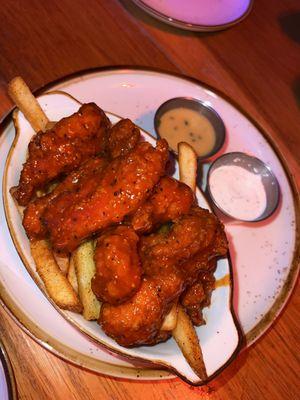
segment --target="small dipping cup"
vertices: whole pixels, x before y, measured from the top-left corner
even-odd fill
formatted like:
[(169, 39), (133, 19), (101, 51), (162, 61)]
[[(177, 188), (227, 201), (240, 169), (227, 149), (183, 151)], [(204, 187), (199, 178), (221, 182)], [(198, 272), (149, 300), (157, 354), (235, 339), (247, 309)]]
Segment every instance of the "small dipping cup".
[(224, 214), (234, 219), (246, 222), (256, 222), (261, 221), (269, 217), (276, 209), (279, 203), (280, 194), (280, 190), (278, 182), (275, 176), (269, 167), (262, 161), (257, 158), (241, 152), (231, 152), (223, 155), (214, 161), (211, 165), (208, 171), (207, 182), (207, 192), (214, 205)]
[[(170, 139), (163, 134), (161, 127), (161, 119), (167, 112), (179, 110), (181, 114), (178, 125), (178, 130), (173, 133), (172, 143), (177, 143), (184, 141), (187, 141), (195, 150), (198, 155), (198, 159), (202, 160), (209, 158), (218, 152), (224, 144), (225, 138), (225, 127), (222, 119), (213, 108), (206, 104), (206, 103), (196, 99), (187, 97), (180, 97), (176, 98), (173, 98), (163, 103), (156, 112), (154, 119), (154, 126), (158, 137), (167, 139), (170, 143)], [(206, 126), (209, 124), (213, 130), (214, 134), (214, 141), (212, 146), (206, 154), (199, 155), (199, 150), (198, 146), (201, 146), (201, 132), (196, 135), (193, 134), (192, 129), (190, 134), (191, 136), (184, 140), (183, 131), (187, 132), (188, 128), (183, 126), (184, 122), (187, 126), (188, 121), (183, 118), (184, 109), (191, 111), (196, 112), (201, 118)], [(173, 145), (173, 146), (169, 143), (170, 149), (177, 155), (177, 146)], [(177, 128), (175, 125), (174, 129)], [(176, 141), (178, 136), (178, 141)]]

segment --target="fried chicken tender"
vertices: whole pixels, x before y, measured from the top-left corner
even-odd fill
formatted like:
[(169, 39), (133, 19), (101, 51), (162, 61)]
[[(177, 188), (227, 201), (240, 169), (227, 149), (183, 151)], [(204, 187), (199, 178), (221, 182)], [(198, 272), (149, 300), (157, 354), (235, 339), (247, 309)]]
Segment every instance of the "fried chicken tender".
[(116, 158), (120, 156), (123, 156), (127, 154), (136, 146), (140, 139), (140, 131), (136, 125), (132, 121), (128, 119), (122, 119), (111, 128), (109, 133), (107, 147), (108, 152), (112, 158)]
[[(24, 211), (23, 224), (25, 230), (28, 236), (31, 240), (36, 239), (42, 239), (46, 237), (47, 233), (46, 227), (42, 222), (42, 218), (46, 209), (51, 203), (56, 198), (63, 193), (69, 192), (67, 196), (71, 197), (70, 192), (75, 194), (77, 201), (91, 193), (95, 190), (100, 181), (102, 172), (108, 163), (105, 158), (97, 157), (93, 157), (81, 164), (79, 168), (71, 173), (49, 193), (30, 202)], [(64, 206), (67, 204), (64, 201)], [(72, 202), (73, 200), (73, 194), (72, 196)]]
[[(42, 222), (42, 217), (46, 209), (52, 201), (59, 195), (64, 192), (76, 192), (77, 200), (84, 197), (87, 193), (91, 193), (97, 186), (101, 177), (101, 173), (108, 162), (106, 158), (102, 157), (92, 157), (84, 162), (75, 170), (65, 177), (55, 188), (51, 193), (35, 199), (28, 204), (24, 212), (23, 225), (29, 238), (32, 239), (43, 239), (46, 235), (46, 228)], [(136, 146), (140, 138), (140, 130), (128, 119), (120, 121), (109, 130), (105, 152), (109, 158), (115, 158), (128, 153)]]
[(168, 146), (166, 140), (158, 140), (156, 149), (146, 142), (139, 143), (127, 156), (116, 158), (106, 167), (101, 180), (94, 193), (79, 201), (75, 200), (77, 195), (73, 194), (73, 204), (68, 196), (67, 200), (67, 207), (64, 206), (64, 199), (59, 196), (52, 202), (46, 211), (43, 218), (49, 232), (52, 245), (56, 250), (65, 252), (72, 251), (85, 239), (111, 225), (122, 222), (125, 216), (135, 212), (147, 198), (156, 184), (164, 173), (168, 155)]
[(212, 292), (214, 288), (215, 279), (213, 274), (216, 266), (216, 259), (212, 259), (209, 264), (207, 271), (201, 271), (198, 276), (197, 281), (187, 288), (180, 298), (180, 302), (190, 317), (193, 323), (193, 325), (198, 326), (205, 324), (205, 321), (203, 317), (202, 312), (203, 308), (209, 306)]
[(179, 217), (181, 215), (187, 213), (195, 200), (193, 192), (187, 185), (165, 175), (154, 188), (152, 194), (149, 198), (137, 211), (133, 216), (130, 222), (134, 230), (140, 233), (149, 232), (165, 222), (172, 221)]
[(115, 306), (105, 303), (102, 306), (99, 319), (99, 323), (106, 334), (114, 339), (122, 346), (129, 347), (146, 344), (153, 344), (164, 339), (160, 334), (160, 328), (166, 314), (188, 285), (192, 285), (198, 277), (201, 268), (208, 268), (210, 258), (225, 255), (227, 251), (227, 241), (221, 224), (213, 214), (196, 206), (187, 214), (177, 219), (168, 233), (155, 233), (141, 238), (139, 251), (145, 276), (142, 281), (142, 285), (136, 294), (128, 302)]
[(139, 238), (132, 228), (128, 226), (118, 226), (101, 235), (98, 239), (95, 250), (94, 259), (96, 267), (96, 273), (92, 280), (92, 289), (97, 298), (103, 302), (107, 302), (111, 304), (119, 304), (127, 300), (134, 295), (140, 287), (142, 272), (140, 260), (137, 251), (137, 246)]
[(90, 157), (99, 153), (104, 150), (106, 144), (108, 131), (110, 127), (110, 122), (103, 111), (95, 103), (89, 103), (80, 107), (79, 111), (68, 117), (64, 118), (55, 124), (54, 127), (44, 132), (40, 132), (35, 135), (30, 142), (28, 148), (29, 156), (22, 169), (19, 184), (13, 194), (18, 203), (25, 207), (35, 195), (36, 189), (42, 189), (52, 180), (77, 168), (82, 162)]
[(204, 250), (212, 243), (215, 238), (216, 232), (220, 224), (217, 218), (210, 211), (197, 207), (193, 207), (190, 212), (175, 220), (173, 225), (167, 234), (161, 233), (149, 235), (142, 238), (140, 246), (144, 271), (151, 271), (159, 265), (158, 260), (172, 259), (173, 260), (187, 260)]

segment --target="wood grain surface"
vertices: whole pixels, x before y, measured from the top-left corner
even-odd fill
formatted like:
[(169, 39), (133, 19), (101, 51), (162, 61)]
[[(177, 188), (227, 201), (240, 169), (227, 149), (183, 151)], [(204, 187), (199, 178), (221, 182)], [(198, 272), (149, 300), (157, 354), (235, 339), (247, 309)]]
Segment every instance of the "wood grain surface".
[[(300, 181), (299, 165), (300, 143), (300, 3), (296, 0), (255, 0), (253, 10), (246, 20), (226, 31), (215, 33), (201, 33), (187, 32), (166, 25), (148, 16), (129, 1), (105, 0), (55, 0), (42, 2), (38, 0), (6, 0), (1, 2), (0, 15), (0, 117), (4, 116), (13, 106), (6, 93), (7, 82), (16, 75), (22, 75), (33, 90), (65, 75), (87, 68), (114, 65), (134, 65), (154, 67), (195, 77), (225, 93), (240, 105), (270, 132), (288, 163), (291, 172), (299, 187)], [(0, 335), (8, 350), (15, 373), (20, 399), (54, 399), (58, 400), (73, 399), (87, 400), (106, 399), (112, 400), (163, 399), (219, 399), (226, 400), (287, 399), (291, 400), (300, 398), (299, 326), (300, 316), (299, 290), (295, 290), (287, 306), (272, 328), (251, 348), (245, 351), (214, 381), (202, 388), (194, 388), (177, 379), (158, 382), (138, 382), (107, 377), (84, 370), (60, 359), (38, 345), (17, 326), (4, 310), (0, 309)]]

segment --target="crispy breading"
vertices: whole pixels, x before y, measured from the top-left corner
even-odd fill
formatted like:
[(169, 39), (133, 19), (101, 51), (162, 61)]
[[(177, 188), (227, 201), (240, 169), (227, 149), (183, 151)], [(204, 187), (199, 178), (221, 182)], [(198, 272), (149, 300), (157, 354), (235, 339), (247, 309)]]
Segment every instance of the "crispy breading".
[(177, 218), (181, 215), (187, 213), (195, 200), (193, 192), (187, 185), (165, 175), (154, 188), (152, 193), (148, 200), (140, 207), (132, 217), (130, 221), (133, 228), (139, 233), (143, 233), (148, 232), (154, 229), (158, 226), (166, 222), (175, 220)]
[(30, 202), (24, 210), (23, 225), (29, 238), (32, 239), (41, 239), (46, 237), (47, 233), (46, 227), (43, 223), (42, 218), (45, 211), (52, 201), (64, 192), (71, 193), (69, 192), (76, 193), (77, 202), (80, 198), (84, 198), (89, 193), (93, 192), (101, 178), (101, 174), (104, 168), (107, 164), (107, 160), (101, 157), (92, 157), (80, 165), (80, 167), (71, 173), (63, 180), (49, 193)]
[(190, 212), (177, 219), (169, 231), (165, 233), (158, 232), (141, 238), (139, 251), (145, 276), (144, 276), (141, 287), (135, 295), (128, 301), (122, 304), (114, 306), (107, 303), (103, 304), (100, 315), (99, 322), (106, 334), (112, 337), (121, 345), (127, 347), (145, 344), (153, 344), (160, 340), (160, 330), (164, 318), (184, 290), (187, 285), (191, 285), (197, 278), (201, 268), (207, 268), (210, 259), (227, 253), (227, 242), (222, 226), (215, 216), (207, 210), (195, 207)]
[(50, 297), (60, 308), (76, 312), (82, 312), (82, 305), (79, 300), (77, 295), (70, 283), (60, 270), (55, 260), (48, 243), (44, 240), (31, 242), (31, 253), (36, 265), (36, 269), (44, 284), (47, 292)]
[[(159, 140), (155, 149), (147, 142), (140, 143), (126, 156), (117, 158), (110, 163), (103, 173), (102, 179), (94, 193), (86, 198), (76, 201), (76, 195), (67, 196), (65, 200), (61, 195), (53, 201), (44, 214), (44, 219), (50, 234), (51, 243), (55, 249), (63, 251), (72, 251), (85, 239), (111, 225), (122, 222), (125, 216), (135, 212), (149, 195), (152, 189), (164, 173), (168, 155), (167, 141)], [(66, 199), (67, 206), (63, 205)]]
[(96, 273), (92, 281), (92, 287), (93, 291), (99, 300), (107, 302), (111, 304), (119, 304), (129, 299), (139, 289), (141, 282), (142, 271), (139, 258), (137, 251), (137, 246), (139, 238), (132, 228), (127, 226), (118, 226), (106, 232), (98, 238), (95, 250), (94, 258), (96, 266)]
[(90, 157), (103, 151), (106, 145), (108, 130), (110, 126), (110, 122), (103, 111), (93, 103), (89, 103), (80, 107), (79, 111), (68, 117), (62, 119), (54, 125), (54, 127), (44, 132), (40, 132), (35, 135), (30, 142), (28, 148), (28, 157), (22, 169), (19, 184), (14, 192), (14, 196), (20, 205), (26, 206), (34, 195), (36, 190), (43, 188), (51, 181), (56, 178), (77, 168), (82, 162)]

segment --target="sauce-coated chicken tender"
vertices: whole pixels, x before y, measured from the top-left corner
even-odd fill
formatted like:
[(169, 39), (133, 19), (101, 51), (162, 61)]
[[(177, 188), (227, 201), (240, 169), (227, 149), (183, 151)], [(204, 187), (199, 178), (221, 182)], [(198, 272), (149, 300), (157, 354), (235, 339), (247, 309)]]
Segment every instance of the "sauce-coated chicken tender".
[(170, 230), (167, 234), (156, 233), (143, 237), (141, 241), (141, 253), (143, 257), (143, 268), (148, 271), (156, 267), (158, 260), (171, 259), (176, 263), (176, 260), (188, 260), (196, 254), (206, 249), (212, 243), (219, 225), (217, 218), (210, 211), (197, 207), (193, 207), (190, 212), (178, 218)]
[(214, 273), (216, 262), (214, 258), (210, 263), (213, 267), (210, 266), (208, 271), (201, 271), (198, 276), (197, 281), (187, 288), (185, 292), (180, 296), (180, 302), (196, 327), (206, 323), (205, 322), (202, 313), (203, 308), (209, 306), (210, 302), (211, 294), (214, 288), (215, 280), (213, 273)]
[(107, 302), (111, 304), (119, 304), (129, 299), (139, 288), (141, 284), (141, 278), (142, 272), (141, 265), (137, 250), (137, 246), (139, 238), (131, 227), (123, 226), (119, 226), (106, 232), (98, 238), (95, 250), (94, 259), (96, 267), (96, 273), (92, 281), (92, 289), (97, 298), (101, 301)]
[(110, 130), (108, 138), (107, 149), (108, 153), (111, 158), (116, 158), (120, 156), (123, 156), (127, 154), (136, 146), (140, 139), (140, 130), (131, 120), (127, 119), (122, 119), (113, 126)]
[(92, 193), (95, 189), (101, 177), (102, 172), (107, 163), (106, 159), (98, 157), (93, 157), (84, 162), (79, 168), (71, 173), (48, 194), (42, 197), (36, 199), (29, 203), (24, 211), (23, 224), (27, 234), (30, 239), (41, 239), (45, 238), (47, 233), (46, 228), (42, 221), (42, 218), (45, 211), (50, 205), (52, 201), (64, 192), (75, 192), (77, 200), (85, 197), (88, 193)]
[(150, 197), (137, 211), (133, 216), (130, 221), (133, 228), (139, 233), (145, 233), (166, 222), (175, 220), (177, 218), (181, 215), (187, 213), (195, 200), (193, 192), (187, 185), (167, 176), (164, 176), (155, 187)]
[(168, 233), (155, 233), (141, 238), (139, 251), (145, 276), (139, 290), (128, 302), (115, 306), (105, 303), (102, 307), (99, 319), (99, 323), (106, 334), (112, 337), (121, 345), (127, 347), (145, 344), (152, 344), (164, 339), (160, 334), (160, 329), (164, 318), (171, 308), (173, 303), (178, 299), (188, 285), (192, 285), (196, 280), (202, 267), (206, 269), (211, 259), (220, 255), (226, 254), (227, 248), (227, 242), (222, 226), (215, 216), (206, 210), (195, 207), (187, 214), (177, 219)]
[(110, 126), (110, 122), (103, 111), (95, 103), (89, 103), (80, 107), (79, 111), (68, 117), (64, 118), (55, 124), (54, 127), (44, 132), (40, 132), (33, 137), (28, 147), (29, 156), (22, 169), (19, 184), (13, 194), (20, 205), (25, 206), (34, 197), (36, 189), (43, 189), (45, 185), (62, 174), (68, 173), (77, 168), (83, 161), (96, 154), (104, 150), (107, 139), (107, 133)]
[(163, 316), (169, 311), (170, 305), (165, 302), (164, 296), (160, 296), (158, 289), (159, 285), (158, 280), (144, 278), (139, 291), (128, 301), (120, 305), (114, 306), (104, 303), (101, 309), (99, 322), (104, 332), (116, 340), (121, 345), (127, 347), (136, 346), (146, 344), (156, 344), (156, 338), (159, 334), (159, 330), (162, 323)]
[[(85, 239), (111, 225), (122, 222), (125, 216), (135, 212), (149, 195), (152, 189), (164, 173), (168, 155), (167, 141), (159, 140), (155, 149), (147, 142), (140, 143), (127, 155), (113, 160), (104, 171), (102, 179), (94, 193), (90, 196), (77, 202), (75, 197), (72, 205), (70, 205), (70, 198), (67, 199), (67, 207), (64, 207), (58, 196), (51, 205), (51, 215), (46, 209), (44, 220), (49, 231), (52, 245), (57, 251), (72, 251)], [(63, 207), (63, 213), (58, 212)]]

